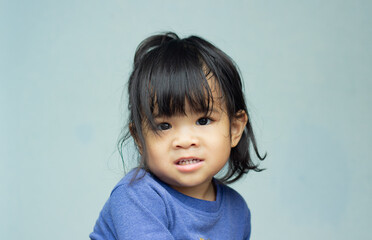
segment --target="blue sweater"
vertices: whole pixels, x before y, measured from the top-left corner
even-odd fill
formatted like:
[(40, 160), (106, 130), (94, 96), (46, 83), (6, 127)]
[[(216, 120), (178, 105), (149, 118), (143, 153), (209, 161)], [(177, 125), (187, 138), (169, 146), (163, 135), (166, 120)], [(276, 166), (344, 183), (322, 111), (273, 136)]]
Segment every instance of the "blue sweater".
[[(243, 198), (233, 189), (214, 180), (217, 192), (216, 201), (205, 201), (187, 196), (173, 189), (149, 173), (146, 173), (143, 178), (137, 180), (130, 184), (134, 171), (134, 169), (120, 181), (113, 190), (108, 200), (104, 206), (100, 214), (93, 231), (90, 235), (90, 239), (102, 239), (139, 240), (143, 239), (166, 240), (172, 240), (176, 239), (185, 240), (217, 240), (221, 239), (225, 240), (232, 239), (234, 240), (249, 239), (251, 230), (250, 217), (250, 212)], [(145, 172), (141, 169), (138, 176), (142, 176)]]

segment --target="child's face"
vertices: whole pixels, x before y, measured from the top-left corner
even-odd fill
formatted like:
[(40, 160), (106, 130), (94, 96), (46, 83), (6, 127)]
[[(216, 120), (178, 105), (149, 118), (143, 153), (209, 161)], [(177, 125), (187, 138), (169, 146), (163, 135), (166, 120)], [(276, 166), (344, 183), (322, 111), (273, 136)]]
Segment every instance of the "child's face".
[(220, 102), (218, 91), (212, 91), (214, 102), (213, 112), (207, 116), (203, 113), (192, 112), (187, 102), (185, 107), (186, 115), (176, 115), (169, 117), (159, 117), (155, 119), (159, 129), (159, 135), (149, 129), (144, 129), (144, 135), (146, 147), (146, 159), (147, 165), (152, 173), (175, 189), (187, 195), (191, 192), (193, 197), (204, 198), (197, 194), (201, 191), (206, 191), (212, 187), (211, 180), (223, 167), (229, 159), (231, 148), (236, 146), (244, 129), (245, 125), (247, 119), (232, 119), (231, 127), (225, 104)]

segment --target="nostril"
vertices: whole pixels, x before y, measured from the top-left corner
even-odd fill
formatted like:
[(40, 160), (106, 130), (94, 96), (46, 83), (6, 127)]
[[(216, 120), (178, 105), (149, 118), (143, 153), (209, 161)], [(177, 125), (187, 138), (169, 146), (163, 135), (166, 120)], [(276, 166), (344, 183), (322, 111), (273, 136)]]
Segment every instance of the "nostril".
[(185, 148), (194, 147), (198, 146), (199, 142), (197, 138), (183, 136), (183, 137), (178, 138), (174, 140), (173, 145), (174, 147), (179, 148)]

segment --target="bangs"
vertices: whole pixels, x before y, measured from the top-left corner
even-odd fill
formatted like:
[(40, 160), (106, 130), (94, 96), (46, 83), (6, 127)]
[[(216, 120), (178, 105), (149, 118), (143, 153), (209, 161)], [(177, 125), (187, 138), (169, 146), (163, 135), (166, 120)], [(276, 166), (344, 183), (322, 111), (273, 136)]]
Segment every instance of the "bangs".
[(155, 125), (154, 118), (163, 116), (168, 117), (181, 114), (186, 114), (185, 107), (187, 102), (190, 107), (190, 111), (201, 112), (207, 115), (213, 108), (213, 97), (210, 85), (211, 81), (215, 81), (213, 78), (213, 74), (205, 65), (196, 49), (187, 45), (180, 40), (173, 40), (166, 45), (152, 50), (144, 59), (144, 67), (141, 72), (142, 83), (139, 89), (142, 115), (144, 114), (143, 118), (155, 129)]

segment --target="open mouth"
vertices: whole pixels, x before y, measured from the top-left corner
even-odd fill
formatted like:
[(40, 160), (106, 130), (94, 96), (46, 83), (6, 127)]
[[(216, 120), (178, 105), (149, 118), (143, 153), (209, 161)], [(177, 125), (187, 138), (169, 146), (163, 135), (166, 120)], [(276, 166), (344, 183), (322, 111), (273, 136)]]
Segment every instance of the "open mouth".
[(178, 163), (175, 164), (180, 165), (189, 165), (198, 163), (202, 161), (203, 160), (192, 158), (188, 159), (182, 159), (176, 162)]

